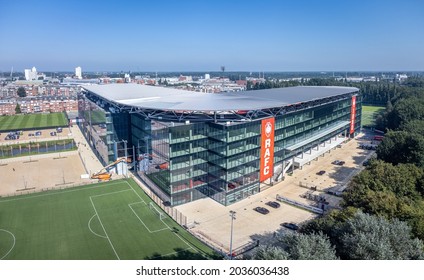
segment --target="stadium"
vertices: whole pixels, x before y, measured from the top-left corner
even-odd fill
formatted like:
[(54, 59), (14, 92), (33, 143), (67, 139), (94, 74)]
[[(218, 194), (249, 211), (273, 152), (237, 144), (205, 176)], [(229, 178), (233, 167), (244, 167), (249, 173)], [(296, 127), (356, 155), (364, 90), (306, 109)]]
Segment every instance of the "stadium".
[(143, 181), (166, 203), (173, 206), (208, 197), (224, 205), (229, 205), (246, 198), (283, 180), (287, 175), (349, 139), (356, 136), (361, 126), (361, 96), (358, 89), (353, 87), (292, 87), (228, 93), (206, 93), (134, 84), (85, 85), (78, 100), (79, 112), (78, 124), (100, 161), (106, 166), (125, 156)]

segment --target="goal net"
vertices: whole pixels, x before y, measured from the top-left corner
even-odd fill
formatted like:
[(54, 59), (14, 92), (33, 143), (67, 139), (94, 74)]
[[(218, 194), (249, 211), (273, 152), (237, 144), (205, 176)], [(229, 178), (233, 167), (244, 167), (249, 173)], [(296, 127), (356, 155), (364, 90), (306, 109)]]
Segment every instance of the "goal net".
[(149, 207), (152, 211), (154, 213), (161, 219), (159, 220), (162, 220), (166, 218), (166, 216), (163, 212), (156, 208), (153, 202), (150, 202), (149, 205)]

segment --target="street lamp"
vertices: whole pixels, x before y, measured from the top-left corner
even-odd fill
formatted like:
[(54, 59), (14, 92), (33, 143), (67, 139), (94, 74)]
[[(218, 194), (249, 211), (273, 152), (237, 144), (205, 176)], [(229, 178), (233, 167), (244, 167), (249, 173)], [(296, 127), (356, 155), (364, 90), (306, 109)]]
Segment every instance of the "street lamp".
[(234, 258), (233, 257), (232, 247), (233, 235), (233, 223), (236, 218), (236, 216), (235, 218), (236, 212), (232, 210), (228, 213), (230, 213), (231, 220), (231, 224), (230, 239), (230, 249), (229, 253), (230, 255), (230, 259)]
[(125, 163), (124, 165), (126, 170), (125, 177), (128, 178), (128, 169), (127, 162), (128, 158), (127, 147), (127, 142), (128, 144), (127, 140), (122, 140), (122, 141), (124, 144), (125, 159)]

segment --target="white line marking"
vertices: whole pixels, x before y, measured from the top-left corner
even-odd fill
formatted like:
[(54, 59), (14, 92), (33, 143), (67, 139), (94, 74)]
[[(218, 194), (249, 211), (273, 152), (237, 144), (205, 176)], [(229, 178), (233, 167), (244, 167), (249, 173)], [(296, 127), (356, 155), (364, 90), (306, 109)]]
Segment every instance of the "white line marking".
[(100, 223), (109, 242), (118, 260), (120, 260), (120, 259), (110, 239), (100, 218), (100, 216), (99, 216), (92, 199), (90, 196), (91, 205), (92, 203), (93, 209), (94, 209)]
[(126, 189), (124, 190), (118, 191), (106, 193), (97, 195), (90, 196), (90, 198), (92, 198), (104, 196), (114, 194), (120, 193), (124, 192), (131, 191), (130, 189)]
[[(181, 237), (175, 232), (171, 229), (169, 225), (163, 220), (160, 220), (166, 227), (182, 241), (193, 250), (201, 254), (202, 253), (195, 248), (194, 248)], [(147, 204), (138, 194), (127, 181), (125, 181), (129, 186), (136, 194), (141, 200), (143, 202), (147, 205)], [(134, 211), (130, 205), (129, 206), (134, 213), (143, 224), (144, 224), (140, 219), (138, 216)], [(163, 211), (162, 211), (164, 215), (168, 215)], [(150, 231), (147, 227), (145, 224), (145, 227)]]
[(96, 233), (96, 232), (93, 231), (90, 225), (91, 225), (91, 222), (94, 217), (96, 217), (96, 214), (94, 214), (88, 222), (88, 227), (91, 232), (95, 235), (102, 238), (107, 238), (107, 237)]
[(189, 248), (188, 248), (180, 250), (170, 253), (158, 256), (159, 257), (152, 258), (154, 259), (158, 259), (158, 258), (172, 255), (179, 254), (177, 253), (182, 252), (192, 249), (191, 247)]
[(14, 234), (9, 231), (2, 229), (0, 229), (0, 231), (3, 231), (10, 234), (13, 238), (13, 244), (10, 250), (1, 258), (0, 259), (1, 260), (3, 260), (14, 248), (16, 243), (16, 239), (14, 235)]
[(136, 202), (128, 204), (129, 205), (142, 204), (144, 202)]
[(136, 203), (128, 204), (128, 205), (132, 211), (138, 219), (144, 226), (148, 231), (149, 233), (153, 233), (165, 230), (168, 230), (169, 228), (170, 227), (166, 227), (158, 230), (152, 231), (151, 231), (138, 215), (135, 211), (131, 206), (131, 205), (135, 204), (139, 204), (143, 202), (140, 202)]
[(140, 200), (146, 204), (147, 206), (147, 204), (140, 196), (132, 187), (127, 181), (125, 181), (127, 184), (134, 192), (140, 199)]
[[(66, 193), (79, 191), (92, 189), (104, 187), (105, 186), (101, 185), (99, 186), (95, 186), (78, 189), (71, 190), (67, 191), (56, 192), (52, 193), (47, 193), (38, 195), (21, 197), (12, 199), (4, 200), (0, 200), (0, 203), (3, 202), (15, 201), (20, 200), (28, 199), (37, 197), (41, 197), (60, 194)], [(123, 182), (118, 182), (114, 183), (109, 183), (110, 185), (114, 185), (122, 183)], [(97, 183), (100, 184), (104, 184), (109, 182), (104, 182), (106, 183)], [(79, 185), (78, 187), (80, 187)]]

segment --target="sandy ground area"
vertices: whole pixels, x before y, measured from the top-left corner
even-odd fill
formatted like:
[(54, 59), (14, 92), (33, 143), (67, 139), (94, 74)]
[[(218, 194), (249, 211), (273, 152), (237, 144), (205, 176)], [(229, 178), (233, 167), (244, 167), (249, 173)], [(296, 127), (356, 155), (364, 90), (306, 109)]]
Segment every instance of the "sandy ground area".
[[(94, 183), (98, 180), (86, 179), (81, 179), (81, 174), (91, 174), (97, 172), (103, 167), (89, 147), (79, 128), (76, 126), (69, 128), (64, 128), (59, 137), (73, 138), (78, 146), (78, 151), (63, 152), (11, 158), (0, 160), (0, 176), (1, 180), (0, 189), (0, 196), (13, 195), (30, 192), (41, 191), (53, 188), (63, 188), (86, 183)], [(27, 135), (31, 132), (27, 132), (18, 140), (6, 141), (10, 143), (20, 141), (32, 141), (32, 136), (28, 138)], [(41, 134), (47, 136), (51, 130), (47, 130), (48, 132)], [(47, 140), (57, 139), (57, 136)]]
[[(339, 148), (334, 149), (300, 169), (296, 170), (292, 176), (287, 176), (285, 180), (265, 190), (246, 199), (226, 207), (208, 198), (196, 201), (176, 207), (180, 211), (187, 216), (189, 223), (193, 226), (192, 231), (214, 245), (220, 247), (225, 251), (229, 251), (231, 220), (229, 213), (230, 210), (236, 211), (236, 219), (233, 226), (233, 249), (255, 240), (261, 240), (262, 245), (273, 238), (274, 232), (286, 231), (280, 224), (286, 222), (302, 223), (316, 216), (310, 212), (290, 205), (281, 203), (281, 208), (275, 209), (265, 205), (268, 200), (275, 200), (277, 194), (281, 195), (306, 204), (315, 205), (316, 202), (300, 197), (310, 189), (298, 186), (301, 181), (317, 187), (316, 194), (323, 194), (322, 190), (336, 186), (342, 187), (356, 174), (363, 168), (362, 162), (371, 156), (373, 151), (358, 149), (359, 142), (368, 141), (366, 136), (361, 136), (344, 144)], [(262, 215), (252, 209), (258, 206), (265, 207), (271, 212), (266, 215)], [(334, 205), (339, 204), (340, 198), (327, 194), (327, 199)], [(343, 166), (331, 164), (335, 160), (342, 160), (346, 162)], [(326, 170), (325, 174), (320, 176), (315, 173), (321, 170)]]
[(0, 195), (5, 196), (43, 190), (53, 188), (62, 188), (91, 181), (87, 179), (81, 179), (81, 175), (86, 173), (77, 151), (65, 152), (60, 154), (49, 154), (26, 157), (15, 158), (12, 160), (2, 160), (0, 164), (0, 177), (3, 179), (0, 187)]

